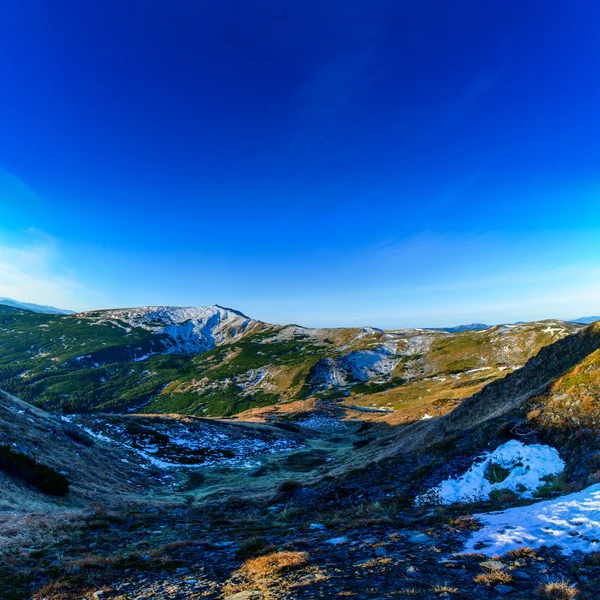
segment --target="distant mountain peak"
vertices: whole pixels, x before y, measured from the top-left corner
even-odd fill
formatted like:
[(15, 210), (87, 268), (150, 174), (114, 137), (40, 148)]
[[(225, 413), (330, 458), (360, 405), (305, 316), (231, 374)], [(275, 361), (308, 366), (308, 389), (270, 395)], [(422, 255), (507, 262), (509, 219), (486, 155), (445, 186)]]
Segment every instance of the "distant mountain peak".
[(0, 304), (12, 307), (14, 308), (27, 310), (38, 313), (51, 314), (60, 314), (65, 315), (74, 314), (74, 311), (62, 309), (47, 305), (40, 305), (32, 303), (22, 302), (10, 298), (0, 297)]
[(488, 329), (493, 326), (481, 323), (472, 323), (470, 324), (460, 325), (458, 326), (450, 327), (432, 328), (436, 330), (443, 331), (449, 333), (458, 333), (472, 331), (479, 331)]
[(596, 321), (600, 321), (600, 316), (591, 316), (587, 317), (583, 317), (569, 321), (573, 323), (586, 324), (590, 324)]

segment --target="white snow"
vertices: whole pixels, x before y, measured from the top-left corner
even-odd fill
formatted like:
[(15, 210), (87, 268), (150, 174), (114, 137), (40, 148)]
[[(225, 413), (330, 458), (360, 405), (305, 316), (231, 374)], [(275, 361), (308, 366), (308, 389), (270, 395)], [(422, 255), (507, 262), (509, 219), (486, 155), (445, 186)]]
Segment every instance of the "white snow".
[[(417, 498), (417, 504), (451, 504), (457, 502), (471, 502), (489, 499), (490, 493), (495, 490), (508, 489), (520, 494), (524, 498), (531, 498), (533, 494), (542, 483), (543, 477), (561, 472), (565, 466), (556, 449), (549, 446), (537, 444), (526, 445), (516, 440), (512, 440), (485, 454), (475, 461), (469, 470), (460, 477), (447, 479)], [(491, 463), (496, 463), (511, 473), (501, 482), (492, 484), (485, 477), (487, 468)]]
[(513, 550), (524, 547), (538, 548), (542, 546), (557, 546), (567, 554), (575, 551), (588, 552), (600, 551), (600, 484), (595, 484), (580, 492), (522, 507), (512, 508), (499, 513), (483, 514), (474, 515), (485, 527), (473, 533), (466, 546), (464, 553), (476, 552), (488, 555), (500, 555)]

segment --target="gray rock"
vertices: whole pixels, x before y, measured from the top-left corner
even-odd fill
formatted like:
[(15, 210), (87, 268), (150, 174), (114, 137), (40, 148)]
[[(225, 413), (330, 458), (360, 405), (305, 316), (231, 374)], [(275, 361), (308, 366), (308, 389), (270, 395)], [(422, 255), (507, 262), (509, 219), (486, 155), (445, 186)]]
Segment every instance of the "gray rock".
[(512, 571), (511, 575), (512, 574), (513, 578), (521, 580), (530, 580), (533, 578), (529, 574), (523, 571), (520, 571), (516, 570), (518, 571)]
[(503, 570), (505, 567), (504, 563), (501, 562), (497, 560), (488, 560), (480, 563), (480, 566), (487, 569), (492, 570)]
[(502, 596), (510, 594), (516, 591), (513, 587), (501, 584), (495, 587), (495, 591)]
[(326, 528), (323, 524), (317, 523), (311, 523), (309, 527), (310, 530), (326, 530)]
[(340, 545), (346, 543), (348, 540), (347, 536), (343, 536), (339, 537), (333, 538), (326, 540), (325, 540), (324, 544), (325, 543), (333, 545)]
[(387, 556), (387, 551), (385, 547), (386, 546), (379, 546), (375, 548), (375, 556), (379, 557), (383, 557)]
[(415, 544), (431, 544), (435, 543), (435, 539), (430, 536), (421, 532), (416, 531), (412, 533), (408, 539), (409, 542)]
[(106, 598), (106, 592), (105, 592), (101, 590), (94, 592), (92, 597), (93, 597), (94, 600), (100, 600)]

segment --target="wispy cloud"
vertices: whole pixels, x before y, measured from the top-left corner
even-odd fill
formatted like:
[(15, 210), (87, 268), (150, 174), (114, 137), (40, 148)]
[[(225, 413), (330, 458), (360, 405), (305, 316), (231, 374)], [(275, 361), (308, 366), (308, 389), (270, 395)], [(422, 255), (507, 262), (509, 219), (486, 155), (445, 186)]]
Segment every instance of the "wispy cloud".
[(48, 304), (63, 308), (82, 310), (89, 308), (90, 299), (98, 294), (78, 281), (76, 275), (64, 266), (64, 256), (60, 249), (60, 242), (55, 238), (39, 230), (29, 229), (10, 239), (0, 233), (0, 295), (18, 300), (42, 304)]

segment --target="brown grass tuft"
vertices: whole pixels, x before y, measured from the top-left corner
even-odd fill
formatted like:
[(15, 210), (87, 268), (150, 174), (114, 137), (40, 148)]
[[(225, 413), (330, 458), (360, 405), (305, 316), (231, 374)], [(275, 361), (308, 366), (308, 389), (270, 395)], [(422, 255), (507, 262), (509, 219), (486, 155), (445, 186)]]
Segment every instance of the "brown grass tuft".
[(474, 582), (480, 584), (488, 586), (494, 586), (500, 584), (508, 584), (512, 582), (512, 576), (508, 573), (502, 570), (498, 569), (493, 569), (491, 571), (477, 575), (474, 579)]
[(305, 552), (298, 552), (284, 551), (270, 554), (247, 560), (242, 567), (240, 571), (254, 578), (261, 578), (275, 575), (284, 570), (292, 568), (297, 568), (307, 563), (308, 554)]
[(578, 593), (578, 589), (571, 587), (570, 583), (566, 580), (561, 580), (563, 581), (551, 582), (540, 585), (536, 591), (536, 597), (545, 600), (569, 600), (577, 597)]
[(452, 531), (475, 531), (481, 529), (482, 527), (481, 523), (470, 515), (466, 515), (460, 517), (450, 518), (445, 526)]
[(110, 567), (114, 562), (113, 558), (91, 554), (86, 554), (80, 558), (67, 561), (65, 567), (68, 572), (73, 572), (81, 570), (89, 570)]
[(506, 557), (510, 559), (514, 559), (533, 558), (537, 557), (537, 552), (533, 549), (527, 546), (526, 547), (520, 548), (510, 551), (506, 553)]
[(432, 589), (432, 592), (440, 594), (455, 594), (459, 593), (459, 589), (457, 588), (446, 585), (433, 585), (431, 589)]

